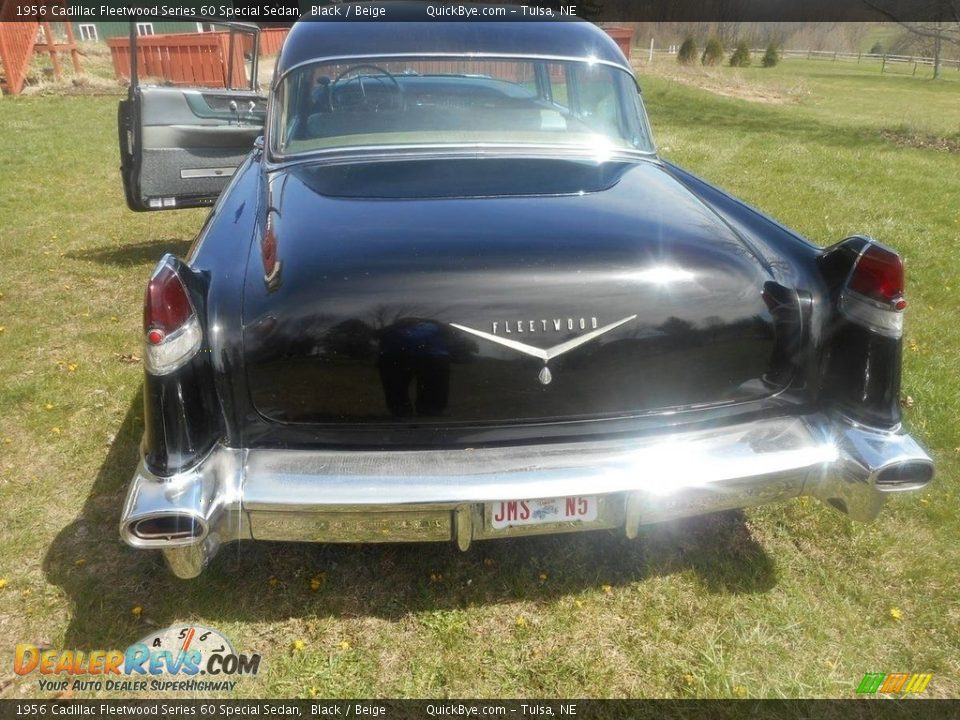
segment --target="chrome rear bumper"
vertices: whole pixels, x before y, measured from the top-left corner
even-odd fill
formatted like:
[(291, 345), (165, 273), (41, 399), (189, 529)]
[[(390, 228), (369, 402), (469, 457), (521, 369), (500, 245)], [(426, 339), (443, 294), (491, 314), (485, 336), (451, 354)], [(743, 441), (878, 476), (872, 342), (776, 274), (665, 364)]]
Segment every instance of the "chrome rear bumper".
[[(889, 492), (918, 489), (933, 479), (933, 461), (908, 434), (877, 431), (821, 415), (760, 420), (721, 428), (599, 441), (499, 448), (401, 451), (255, 450), (216, 447), (196, 468), (165, 479), (152, 475), (141, 463), (130, 486), (120, 522), (121, 537), (132, 547), (162, 549), (175, 575), (186, 578), (198, 575), (223, 543), (241, 539), (324, 542), (454, 541), (465, 551), (473, 541), (508, 536), (619, 528), (634, 538), (640, 525), (681, 517), (774, 502), (803, 495), (815, 496), (858, 520), (874, 519)], [(598, 496), (597, 520), (493, 529), (488, 502), (572, 496)]]

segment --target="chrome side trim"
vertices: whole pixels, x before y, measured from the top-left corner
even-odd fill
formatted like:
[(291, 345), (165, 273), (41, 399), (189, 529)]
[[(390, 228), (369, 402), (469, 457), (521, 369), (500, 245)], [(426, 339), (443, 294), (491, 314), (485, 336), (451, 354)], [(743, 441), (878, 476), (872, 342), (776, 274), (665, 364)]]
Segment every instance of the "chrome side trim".
[(322, 161), (331, 164), (346, 164), (362, 161), (381, 161), (419, 159), (433, 157), (473, 159), (485, 156), (493, 157), (575, 159), (597, 162), (610, 161), (635, 161), (656, 159), (656, 152), (621, 148), (604, 149), (602, 153), (589, 146), (568, 144), (529, 143), (521, 144), (511, 143), (476, 142), (472, 143), (414, 143), (399, 145), (380, 145), (321, 148), (290, 155), (285, 155), (271, 152), (269, 160), (264, 165), (268, 172), (299, 164)]
[[(240, 450), (219, 446), (194, 469), (164, 479), (153, 475), (141, 464), (131, 484), (120, 522), (121, 537), (133, 547), (163, 549), (174, 572), (181, 577), (197, 576), (223, 543), (241, 539), (334, 542), (454, 541), (464, 551), (476, 540), (618, 527), (634, 538), (642, 524), (813, 495), (860, 521), (875, 518), (890, 492), (922, 488), (932, 477), (932, 460), (909, 435), (856, 426), (834, 416), (815, 415), (766, 419), (731, 426), (647, 436), (544, 445), (448, 450), (375, 451)], [(494, 529), (489, 515), (491, 502), (590, 494), (598, 498), (597, 520)], [(203, 530), (198, 538), (143, 538), (134, 533), (135, 524), (150, 517), (191, 516)], [(894, 481), (884, 487), (877, 484), (885, 470)]]
[(180, 169), (180, 175), (181, 179), (203, 178), (222, 177), (228, 177), (232, 176), (236, 169), (235, 167), (213, 167), (211, 168), (187, 169)]
[(427, 58), (431, 59), (510, 60), (534, 60), (552, 62), (569, 62), (587, 64), (605, 65), (625, 72), (635, 78), (632, 67), (613, 61), (586, 56), (572, 56), (541, 54), (465, 52), (424, 52), (408, 53), (393, 53), (323, 56), (318, 56), (293, 65), (277, 76), (273, 78), (272, 89), (276, 88), (288, 75), (302, 67), (341, 61), (414, 59)]

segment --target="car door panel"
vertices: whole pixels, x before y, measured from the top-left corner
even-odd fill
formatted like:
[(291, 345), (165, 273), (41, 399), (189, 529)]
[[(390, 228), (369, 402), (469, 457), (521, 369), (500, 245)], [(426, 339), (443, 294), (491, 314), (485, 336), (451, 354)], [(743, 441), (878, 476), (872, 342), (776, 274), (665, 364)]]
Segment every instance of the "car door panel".
[[(252, 93), (209, 93), (197, 90), (152, 87), (140, 89), (141, 117), (141, 143), (140, 196), (151, 209), (168, 204), (179, 206), (191, 201), (201, 204), (212, 202), (227, 183), (234, 170), (251, 150), (262, 129), (265, 100)], [(195, 109), (201, 105), (210, 109), (210, 98), (236, 103), (238, 111), (210, 112), (203, 116), (197, 114)]]
[[(267, 99), (258, 92), (253, 77), (247, 88), (235, 89), (139, 85), (136, 81), (137, 73), (134, 67), (129, 95), (120, 105), (118, 119), (122, 177), (128, 206), (137, 211), (209, 206), (214, 203), (236, 169), (253, 148), (255, 140), (262, 134)], [(257, 44), (255, 39), (250, 42), (255, 57)], [(250, 73), (255, 72), (256, 62), (250, 61)]]

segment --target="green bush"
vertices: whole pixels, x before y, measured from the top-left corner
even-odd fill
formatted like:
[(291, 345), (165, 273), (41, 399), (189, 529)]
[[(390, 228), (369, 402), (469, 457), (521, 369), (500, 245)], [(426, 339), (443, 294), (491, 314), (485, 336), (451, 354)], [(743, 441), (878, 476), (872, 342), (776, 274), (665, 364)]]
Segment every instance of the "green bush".
[(698, 54), (696, 43), (692, 36), (688, 36), (683, 42), (678, 52), (677, 59), (678, 63), (685, 65), (691, 64), (695, 61)]
[(779, 51), (775, 43), (771, 43), (767, 47), (764, 55), (762, 59), (762, 67), (773, 67), (777, 65), (780, 59)]
[(750, 65), (751, 63), (750, 49), (745, 41), (739, 41), (737, 44), (735, 49), (730, 58), (729, 64), (733, 67), (745, 67)]
[(717, 38), (710, 38), (706, 44), (703, 54), (701, 58), (701, 63), (706, 66), (715, 66), (721, 63), (724, 55), (722, 46)]

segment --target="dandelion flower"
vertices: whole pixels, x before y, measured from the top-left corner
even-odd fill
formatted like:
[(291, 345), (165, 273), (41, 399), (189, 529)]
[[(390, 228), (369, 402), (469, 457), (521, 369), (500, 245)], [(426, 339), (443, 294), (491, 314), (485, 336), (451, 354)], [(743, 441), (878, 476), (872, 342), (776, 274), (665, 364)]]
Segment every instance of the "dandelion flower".
[(315, 591), (319, 590), (322, 585), (322, 581), (318, 577), (314, 577), (310, 582), (310, 587), (311, 591)]
[(80, 567), (84, 566), (87, 562), (85, 558), (78, 558), (75, 562), (75, 566)]
[(67, 366), (68, 372), (75, 372), (78, 368), (78, 364), (76, 363), (69, 363)]
[(316, 698), (319, 692), (317, 688), (315, 687), (311, 687), (308, 689), (308, 693), (311, 698)]
[(51, 432), (57, 435), (61, 435), (61, 430), (59, 427), (55, 426), (51, 428)]
[(902, 617), (902, 611), (898, 607), (894, 606), (889, 609), (889, 614), (892, 619), (897, 622), (901, 621)]
[(346, 640), (343, 640), (339, 642), (338, 647), (342, 650), (348, 650), (351, 648), (351, 644)]
[(131, 613), (133, 617), (139, 619), (142, 614), (142, 607), (138, 605), (139, 606), (135, 606), (131, 609)]
[(603, 592), (607, 594), (611, 594), (613, 589), (611, 585), (609, 584), (603, 584), (601, 587), (602, 592)]
[(526, 627), (527, 625), (527, 620), (522, 616), (518, 616), (515, 621), (515, 625), (518, 627)]
[(0, 577), (0, 589), (4, 589), (7, 585), (7, 579), (2, 577)]
[(51, 403), (46, 403), (45, 405), (45, 409), (49, 411), (54, 409), (55, 406)]
[(734, 694), (739, 698), (743, 698), (747, 696), (747, 689), (742, 685), (736, 685), (733, 689)]
[(0, 326), (0, 334), (3, 334), (6, 330), (5, 326)]
[(305, 650), (306, 644), (302, 639), (295, 639), (291, 644), (291, 649), (295, 652), (299, 652)]
[(684, 675), (684, 679), (685, 683), (689, 686), (691, 686), (695, 684), (695, 679), (694, 675), (688, 673)]

